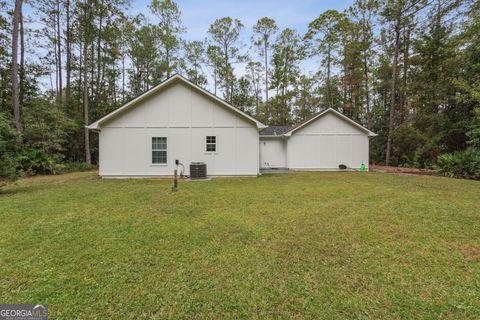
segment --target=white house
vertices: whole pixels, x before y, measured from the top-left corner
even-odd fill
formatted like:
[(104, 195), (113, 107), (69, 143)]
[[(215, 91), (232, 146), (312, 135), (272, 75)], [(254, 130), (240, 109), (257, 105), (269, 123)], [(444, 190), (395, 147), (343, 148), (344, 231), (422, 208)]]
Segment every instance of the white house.
[(344, 165), (348, 168), (359, 169), (363, 163), (368, 170), (369, 158), (369, 138), (377, 135), (335, 110), (329, 108), (292, 127), (281, 127), (277, 126), (269, 127), (260, 132), (260, 168), (288, 168), (292, 170), (338, 170), (340, 165)]
[(189, 174), (189, 163), (194, 162), (206, 162), (208, 175), (258, 175), (261, 168), (269, 168), (278, 167), (296, 169), (337, 169), (340, 163), (352, 168), (359, 168), (362, 162), (368, 167), (368, 138), (375, 134), (332, 109), (327, 109), (309, 120), (291, 128), (281, 127), (268, 127), (252, 117), (179, 75), (175, 75), (87, 127), (99, 133), (99, 174), (103, 177), (142, 177), (172, 175), (174, 169), (185, 169), (185, 175)]

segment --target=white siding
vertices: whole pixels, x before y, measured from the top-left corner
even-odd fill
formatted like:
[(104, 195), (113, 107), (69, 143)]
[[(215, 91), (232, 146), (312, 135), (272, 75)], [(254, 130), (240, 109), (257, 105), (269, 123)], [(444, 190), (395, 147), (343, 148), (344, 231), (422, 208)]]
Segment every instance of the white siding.
[(264, 138), (260, 137), (260, 168), (284, 168), (287, 166), (286, 161), (286, 144), (284, 138)]
[(331, 112), (324, 115), (302, 128), (299, 129), (292, 134), (288, 140), (287, 153), (287, 164), (290, 169), (321, 169), (334, 170), (338, 169), (339, 164), (344, 164), (351, 168), (359, 169), (362, 163), (368, 168), (369, 156), (369, 143), (368, 136), (366, 132), (354, 126), (338, 116)]
[[(207, 163), (207, 171), (209, 175), (255, 175), (259, 172), (258, 153), (259, 134), (255, 124), (182, 83), (177, 82), (165, 88), (156, 94), (142, 101), (136, 106), (115, 117), (102, 125), (100, 133), (100, 176), (141, 176), (172, 175), (175, 168), (175, 158), (185, 165), (185, 173), (189, 174), (189, 162), (199, 161)], [(162, 136), (167, 137), (167, 164), (151, 164), (151, 137)], [(217, 152), (206, 152), (206, 135), (217, 136)]]

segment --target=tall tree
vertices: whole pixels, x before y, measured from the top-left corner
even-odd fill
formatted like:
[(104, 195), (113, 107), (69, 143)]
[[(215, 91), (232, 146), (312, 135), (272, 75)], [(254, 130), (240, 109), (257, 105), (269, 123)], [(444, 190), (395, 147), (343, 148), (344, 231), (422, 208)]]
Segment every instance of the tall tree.
[(325, 68), (326, 78), (326, 106), (334, 108), (334, 95), (331, 81), (332, 69), (335, 59), (335, 51), (339, 48), (340, 40), (339, 26), (344, 18), (344, 14), (334, 10), (328, 10), (313, 21), (309, 23), (308, 30), (304, 38), (309, 42), (310, 48), (310, 55), (314, 56), (317, 55), (322, 55), (322, 64)]
[(232, 89), (232, 104), (236, 107), (245, 112), (249, 114), (252, 114), (255, 97), (252, 94), (252, 85), (250, 81), (244, 76), (242, 76), (234, 82), (234, 85)]
[[(255, 114), (257, 117), (260, 115), (261, 89), (261, 78), (262, 66), (260, 62), (256, 61), (249, 61), (246, 67), (246, 79), (250, 82), (253, 92), (255, 103)], [(268, 98), (268, 96), (265, 97)]]
[(370, 90), (371, 68), (372, 61), (375, 54), (373, 49), (374, 35), (373, 27), (375, 16), (378, 10), (378, 0), (356, 0), (350, 10), (352, 17), (360, 27), (361, 38), (360, 45), (361, 58), (363, 62), (364, 99), (365, 103), (366, 121), (367, 128), (371, 128), (372, 124), (371, 117), (371, 94)]
[(161, 46), (159, 47), (163, 50), (164, 56), (163, 67), (165, 70), (167, 78), (171, 76), (172, 72), (177, 69), (179, 57), (177, 55), (181, 42), (180, 36), (184, 31), (181, 20), (181, 13), (177, 4), (171, 0), (152, 0), (150, 7), (152, 11), (159, 19), (159, 38)]
[(128, 26), (127, 41), (128, 50), (127, 51), (131, 61), (130, 77), (129, 82), (133, 95), (138, 95), (147, 90), (159, 81), (165, 74), (164, 70), (161, 65), (158, 48), (158, 38), (159, 30), (158, 26), (148, 24), (135, 28), (134, 24), (141, 22), (145, 18), (140, 15), (133, 19), (133, 23)]
[(22, 10), (20, 18), (19, 30), (20, 34), (20, 60), (19, 77), (20, 83), (19, 85), (20, 91), (19, 95), (20, 99), (20, 105), (23, 105), (24, 100), (25, 88), (26, 83), (25, 80), (25, 36), (24, 19), (23, 10)]
[(214, 88), (214, 94), (217, 95), (217, 91), (218, 85), (220, 67), (222, 59), (222, 55), (220, 47), (215, 45), (208, 45), (206, 54), (207, 56), (207, 65), (211, 68), (213, 72)]
[(57, 104), (61, 106), (62, 102), (63, 77), (62, 74), (62, 43), (61, 20), (61, 11), (60, 0), (56, 0), (55, 7), (55, 14), (54, 12), (56, 25), (55, 27), (56, 31), (56, 38), (55, 43), (56, 41), (57, 63), (57, 77), (58, 81), (57, 98)]
[(347, 17), (346, 17), (340, 21), (339, 28), (341, 43), (341, 47), (339, 61), (342, 71), (341, 81), (342, 85), (342, 112), (348, 116), (358, 120), (359, 115), (362, 111), (361, 106), (363, 90), (363, 83), (362, 79), (363, 75), (363, 63), (361, 57), (361, 30), (360, 25), (356, 23)]
[(296, 84), (297, 88), (296, 106), (295, 115), (295, 120), (299, 122), (305, 120), (316, 112), (318, 111), (318, 98), (315, 94), (315, 86), (318, 80), (316, 75), (306, 76), (308, 75), (301, 75), (298, 80)]
[(270, 49), (271, 45), (271, 39), (275, 34), (278, 30), (275, 20), (267, 17), (263, 17), (257, 21), (253, 28), (254, 34), (252, 37), (252, 40), (258, 51), (260, 56), (264, 58), (265, 85), (265, 102), (268, 103), (268, 99), (269, 83), (268, 79), (269, 75), (268, 66), (268, 53)]
[(20, 23), (20, 19), (22, 15), (22, 10), (23, 0), (15, 0), (15, 7), (13, 16), (12, 29), (12, 63), (11, 72), (12, 94), (12, 101), (14, 117), (14, 121), (17, 132), (22, 132), (23, 128), (21, 120), (21, 112), (19, 87), (18, 76), (18, 43)]
[(240, 54), (240, 50), (236, 43), (238, 40), (240, 33), (243, 28), (243, 24), (237, 19), (233, 19), (230, 17), (225, 17), (216, 20), (209, 28), (208, 32), (213, 42), (217, 44), (220, 49), (221, 54), (223, 58), (223, 62), (221, 65), (220, 74), (219, 74), (224, 86), (224, 96), (226, 100), (231, 102), (232, 95), (231, 95), (234, 79), (232, 63), (240, 62), (246, 59)]
[(54, 72), (50, 73), (55, 79), (55, 86), (52, 85), (52, 88), (55, 92), (55, 97), (56, 105), (60, 106), (62, 98), (62, 77), (62, 56), (61, 11), (60, 0), (48, 1), (50, 0), (38, 0), (33, 3), (41, 22), (42, 28), (36, 31), (38, 35), (44, 38), (44, 41), (40, 42), (45, 52), (44, 58), (48, 66), (53, 66)]
[[(90, 136), (90, 133), (87, 127), (89, 124), (89, 85), (88, 72), (90, 59), (88, 57), (90, 53), (89, 49), (92, 41), (92, 15), (91, 0), (86, 0), (83, 4), (83, 50), (83, 113), (84, 135), (84, 149), (85, 161), (87, 164), (91, 164)], [(93, 54), (91, 56), (93, 59)]]
[(200, 86), (203, 86), (207, 84), (207, 79), (202, 69), (202, 65), (206, 63), (205, 54), (205, 49), (203, 41), (192, 41), (186, 43), (184, 49), (185, 53), (184, 56), (183, 67), (189, 79), (196, 84)]
[(276, 97), (270, 101), (275, 107), (275, 112), (272, 116), (272, 121), (277, 124), (282, 125), (287, 125), (292, 122), (291, 111), (291, 102), (295, 95), (295, 85), (300, 72), (299, 65), (300, 61), (304, 58), (305, 52), (302, 40), (296, 31), (286, 27), (278, 36), (273, 46), (273, 58), (272, 63), (273, 67), (272, 84), (276, 90)]
[(424, 0), (402, 0), (398, 1), (394, 0), (385, 0), (383, 4), (382, 15), (386, 22), (390, 24), (394, 34), (393, 41), (392, 72), (390, 99), (389, 126), (387, 140), (385, 164), (389, 165), (391, 160), (392, 144), (393, 133), (395, 124), (395, 117), (397, 94), (397, 76), (398, 62), (400, 47), (400, 39), (401, 31), (408, 19), (409, 19), (418, 11), (419, 7), (426, 5)]
[(66, 103), (67, 109), (70, 110), (72, 101), (71, 94), (71, 83), (72, 61), (72, 41), (73, 41), (72, 37), (71, 14), (71, 4), (70, 0), (66, 0), (65, 4), (66, 14), (66, 44), (65, 42), (66, 48), (66, 89), (65, 93)]

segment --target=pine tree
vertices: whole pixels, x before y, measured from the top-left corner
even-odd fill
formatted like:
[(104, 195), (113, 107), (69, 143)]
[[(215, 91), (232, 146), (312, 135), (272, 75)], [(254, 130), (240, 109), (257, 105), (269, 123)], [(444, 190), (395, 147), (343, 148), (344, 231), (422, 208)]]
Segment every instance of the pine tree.
[(240, 33), (244, 26), (238, 19), (233, 19), (230, 17), (225, 17), (216, 20), (209, 28), (208, 32), (213, 42), (219, 48), (222, 61), (218, 69), (218, 75), (224, 87), (224, 99), (231, 102), (232, 94), (231, 94), (234, 81), (233, 63), (244, 61), (245, 57), (240, 54), (240, 50), (237, 43)]
[(271, 46), (271, 40), (275, 35), (278, 30), (275, 20), (267, 17), (263, 17), (257, 21), (253, 28), (254, 34), (252, 37), (252, 41), (254, 45), (255, 45), (260, 56), (264, 58), (265, 87), (265, 102), (268, 103), (269, 80), (269, 75), (268, 62), (269, 64), (268, 56)]

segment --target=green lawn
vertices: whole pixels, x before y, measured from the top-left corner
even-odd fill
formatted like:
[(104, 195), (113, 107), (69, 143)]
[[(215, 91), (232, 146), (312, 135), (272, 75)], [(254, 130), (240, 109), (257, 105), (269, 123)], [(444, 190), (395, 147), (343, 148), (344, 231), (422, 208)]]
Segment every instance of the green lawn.
[(376, 173), (295, 173), (263, 176), (258, 178), (225, 178), (202, 182), (180, 182), (180, 192), (170, 193), (171, 181), (164, 179), (138, 180), (100, 180), (91, 172), (23, 179), (8, 187), (0, 197), (0, 303), (47, 303), (51, 319), (228, 318), (403, 319), (480, 318), (480, 182), (434, 177), (401, 176)]

